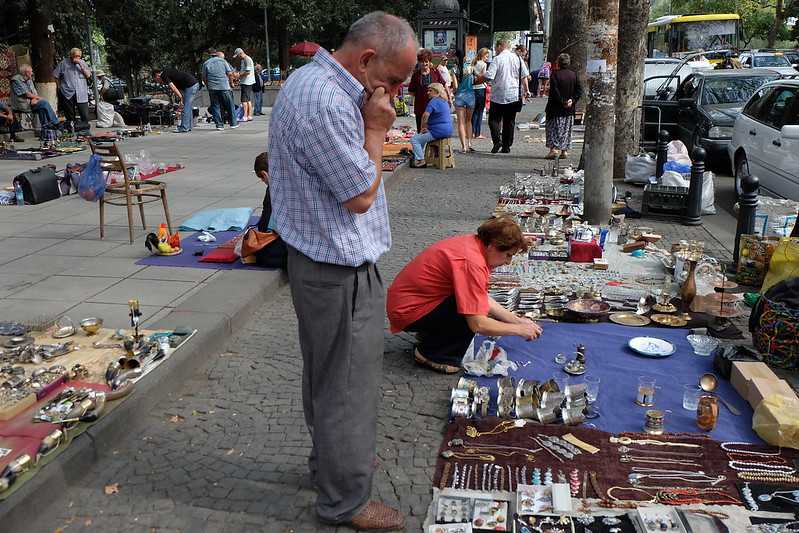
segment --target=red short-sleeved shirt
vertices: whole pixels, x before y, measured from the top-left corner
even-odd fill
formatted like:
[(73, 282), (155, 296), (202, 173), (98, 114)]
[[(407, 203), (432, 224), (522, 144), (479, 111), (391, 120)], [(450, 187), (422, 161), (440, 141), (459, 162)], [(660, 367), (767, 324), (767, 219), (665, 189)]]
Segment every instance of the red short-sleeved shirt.
[(400, 272), (388, 290), (387, 299), (387, 311), (392, 333), (402, 331), (408, 326), (428, 314), (447, 298), (454, 295), (458, 312), (464, 315), (487, 315), (489, 311), (489, 302), (487, 293), (490, 271), (483, 253), (483, 246), (475, 235), (468, 235), (449, 238), (438, 242), (425, 249)]

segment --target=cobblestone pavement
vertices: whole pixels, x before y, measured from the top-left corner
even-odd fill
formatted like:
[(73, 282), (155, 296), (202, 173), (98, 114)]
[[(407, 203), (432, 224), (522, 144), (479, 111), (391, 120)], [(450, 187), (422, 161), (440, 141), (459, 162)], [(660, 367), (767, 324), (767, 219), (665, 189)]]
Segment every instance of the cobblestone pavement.
[[(169, 402), (152, 411), (144, 428), (135, 428), (114, 450), (106, 450), (67, 495), (48, 503), (32, 521), (30, 531), (215, 531), (319, 532), (336, 530), (316, 523), (312, 507), (314, 496), (305, 470), (310, 441), (302, 417), (300, 386), (301, 368), (295, 318), (287, 286), (262, 306), (226, 349), (175, 391)], [(386, 334), (385, 368), (378, 445), (378, 464), (373, 495), (390, 504), (399, 506), (407, 517), (407, 531), (419, 531), (430, 501), (433, 466), (445, 423), (449, 390), (457, 378), (424, 371), (412, 364), (410, 337)], [(389, 195), (394, 246), (381, 263), (387, 281), (423, 247), (441, 238), (473, 230), (493, 209), (497, 187), (515, 171), (528, 170), (542, 163), (529, 156), (544, 156), (544, 145), (525, 142), (525, 132), (520, 132), (511, 155), (488, 155), (489, 141), (477, 141), (480, 153), (457, 156), (457, 169), (443, 172), (428, 169), (409, 172), (391, 184)], [(670, 225), (664, 231), (680, 230), (679, 236), (710, 240), (705, 231)], [(119, 493), (106, 496), (104, 486), (118, 482)]]

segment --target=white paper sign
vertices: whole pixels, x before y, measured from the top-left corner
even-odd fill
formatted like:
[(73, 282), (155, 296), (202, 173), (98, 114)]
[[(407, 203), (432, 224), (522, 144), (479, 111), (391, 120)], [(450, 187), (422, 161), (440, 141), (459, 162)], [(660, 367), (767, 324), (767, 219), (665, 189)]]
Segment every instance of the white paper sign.
[(607, 68), (606, 60), (602, 59), (596, 60), (588, 60), (587, 65), (587, 70), (586, 68), (587, 73), (597, 73), (606, 72)]

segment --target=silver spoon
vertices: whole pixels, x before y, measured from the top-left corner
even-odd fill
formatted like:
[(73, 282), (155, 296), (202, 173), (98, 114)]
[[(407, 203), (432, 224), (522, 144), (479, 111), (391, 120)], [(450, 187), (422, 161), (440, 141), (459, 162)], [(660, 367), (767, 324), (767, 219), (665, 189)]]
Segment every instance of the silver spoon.
[(700, 377), (699, 384), (700, 388), (705, 392), (709, 393), (718, 398), (733, 415), (740, 416), (741, 412), (727, 401), (723, 398), (714, 392), (718, 384), (718, 379), (713, 373), (705, 373)]

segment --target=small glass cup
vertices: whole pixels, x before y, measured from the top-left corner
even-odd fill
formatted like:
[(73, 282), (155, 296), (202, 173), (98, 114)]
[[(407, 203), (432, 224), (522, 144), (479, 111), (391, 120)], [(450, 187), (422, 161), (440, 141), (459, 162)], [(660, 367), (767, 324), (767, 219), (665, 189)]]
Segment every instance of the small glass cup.
[(640, 376), (638, 380), (638, 389), (636, 399), (636, 403), (641, 406), (653, 406), (655, 402), (655, 392), (656, 388), (655, 384), (656, 382), (655, 378), (648, 376)]
[(558, 386), (560, 392), (561, 391), (562, 392), (566, 390), (566, 388), (569, 384), (570, 380), (568, 376), (564, 377), (557, 377), (553, 378), (553, 379)]
[(589, 403), (594, 403), (597, 399), (599, 391), (600, 381), (601, 381), (599, 377), (590, 376), (586, 376), (584, 380), (586, 387), (586, 396)]
[(703, 393), (701, 388), (693, 384), (683, 384), (683, 397), (682, 404), (684, 409), (695, 412), (698, 406), (699, 400)]

